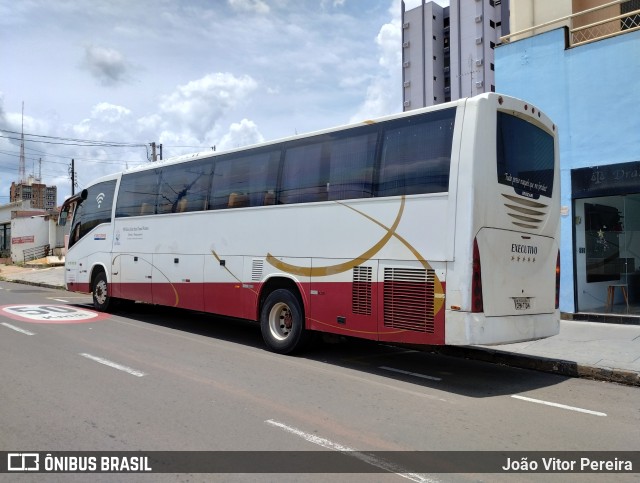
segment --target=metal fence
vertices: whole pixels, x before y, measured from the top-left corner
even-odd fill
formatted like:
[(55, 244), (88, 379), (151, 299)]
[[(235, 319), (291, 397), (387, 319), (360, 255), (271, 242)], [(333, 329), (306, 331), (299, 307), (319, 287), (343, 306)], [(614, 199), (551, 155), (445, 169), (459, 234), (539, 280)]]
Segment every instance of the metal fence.
[(640, 29), (640, 0), (616, 0), (602, 5), (515, 32), (511, 33), (500, 38), (501, 43), (507, 43), (542, 33), (563, 26), (567, 26), (569, 30), (569, 47), (573, 47), (603, 39), (612, 37)]
[(50, 251), (50, 244), (41, 246), (27, 249), (23, 250), (24, 262), (26, 262), (34, 260), (48, 256)]

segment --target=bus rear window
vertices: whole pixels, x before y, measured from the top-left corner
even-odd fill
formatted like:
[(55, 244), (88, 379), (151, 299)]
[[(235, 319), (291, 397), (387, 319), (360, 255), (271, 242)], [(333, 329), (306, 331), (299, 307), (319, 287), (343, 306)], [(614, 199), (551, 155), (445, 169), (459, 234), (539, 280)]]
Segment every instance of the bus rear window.
[(498, 182), (504, 185), (512, 186), (517, 194), (537, 199), (541, 196), (552, 197), (554, 162), (554, 140), (553, 136), (531, 123), (506, 113), (498, 112), (497, 124), (497, 170)]

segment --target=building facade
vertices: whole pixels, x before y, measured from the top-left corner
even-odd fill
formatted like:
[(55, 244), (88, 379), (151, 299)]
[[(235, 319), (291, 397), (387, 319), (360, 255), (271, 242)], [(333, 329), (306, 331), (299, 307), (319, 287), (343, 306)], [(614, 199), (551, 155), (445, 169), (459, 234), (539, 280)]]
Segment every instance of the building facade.
[(44, 184), (36, 182), (34, 178), (30, 176), (26, 182), (18, 183), (12, 182), (10, 189), (10, 202), (29, 200), (31, 201), (31, 206), (35, 209), (43, 209), (49, 211), (55, 210), (57, 205), (57, 186), (47, 186)]
[(594, 320), (618, 319), (633, 320), (640, 318), (640, 135), (640, 112), (635, 108), (640, 100), (640, 13), (640, 0), (560, 0), (549, 2), (534, 0), (452, 0), (447, 8), (423, 0), (420, 6), (402, 13), (403, 93), (404, 111), (492, 91), (496, 91), (531, 101), (553, 118), (559, 127), (562, 187), (561, 311)]
[(495, 90), (494, 73), (494, 50), (504, 32), (508, 32), (508, 0), (450, 0), (450, 7), (442, 7), (436, 3), (423, 1), (421, 5), (407, 11), (402, 3), (403, 110), (415, 109)]
[[(502, 44), (496, 51), (496, 87), (498, 92), (526, 99), (547, 113), (558, 124), (561, 162), (562, 217), (561, 236), (561, 311), (594, 321), (624, 320), (636, 323), (640, 314), (640, 134), (640, 111), (636, 108), (640, 103), (640, 19), (629, 16), (619, 19), (620, 11), (632, 12), (624, 2), (613, 15), (613, 24), (598, 19), (618, 33), (606, 33), (598, 40), (584, 43), (580, 22), (570, 18), (569, 26)], [(592, 19), (583, 24), (593, 25)]]
[(0, 205), (0, 259), (6, 259), (10, 258), (11, 248), (11, 222), (14, 212), (36, 211), (31, 206), (31, 200), (21, 200), (4, 205)]

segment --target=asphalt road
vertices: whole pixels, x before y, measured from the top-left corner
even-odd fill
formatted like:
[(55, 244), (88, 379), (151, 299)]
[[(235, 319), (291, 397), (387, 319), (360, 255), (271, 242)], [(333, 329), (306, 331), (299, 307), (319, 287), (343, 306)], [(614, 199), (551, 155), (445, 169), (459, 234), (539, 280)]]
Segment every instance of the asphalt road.
[[(257, 324), (137, 304), (115, 315), (95, 314), (89, 305), (90, 297), (57, 290), (0, 282), (0, 451), (338, 451), (348, 449), (360, 451), (640, 451), (640, 388), (564, 377), (355, 340), (336, 339), (319, 343), (302, 356), (282, 356), (265, 351)], [(320, 475), (193, 474), (91, 475), (91, 481), (404, 481), (575, 481), (633, 481), (632, 475), (617, 474), (503, 475), (474, 474), (400, 475), (392, 469), (391, 473)], [(4, 475), (0, 475), (2, 481), (86, 481), (86, 475)]]

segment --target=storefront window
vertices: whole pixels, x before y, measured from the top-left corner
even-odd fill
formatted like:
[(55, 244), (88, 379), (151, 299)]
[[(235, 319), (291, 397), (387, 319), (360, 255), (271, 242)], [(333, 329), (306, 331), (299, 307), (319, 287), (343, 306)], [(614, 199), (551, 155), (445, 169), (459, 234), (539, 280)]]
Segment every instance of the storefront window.
[(5, 224), (0, 224), (0, 258), (10, 257), (11, 226), (9, 222)]
[(577, 308), (579, 312), (608, 313), (613, 314), (640, 315), (640, 193), (614, 196), (588, 198), (575, 200), (574, 207), (575, 239)]

